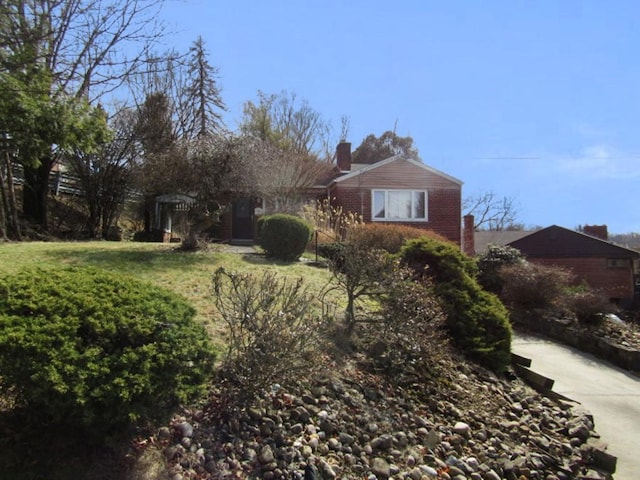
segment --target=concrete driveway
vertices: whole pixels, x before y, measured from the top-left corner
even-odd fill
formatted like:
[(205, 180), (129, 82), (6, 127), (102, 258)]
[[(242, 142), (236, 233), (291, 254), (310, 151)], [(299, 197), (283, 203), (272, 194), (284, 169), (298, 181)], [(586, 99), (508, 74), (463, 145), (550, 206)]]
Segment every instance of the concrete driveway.
[(625, 371), (572, 348), (532, 336), (516, 334), (512, 344), (512, 351), (517, 354), (532, 359), (531, 370), (555, 380), (553, 390), (580, 403), (594, 415), (595, 429), (609, 446), (608, 451), (618, 457), (617, 470), (614, 476), (616, 480), (634, 480), (640, 478), (640, 378)]

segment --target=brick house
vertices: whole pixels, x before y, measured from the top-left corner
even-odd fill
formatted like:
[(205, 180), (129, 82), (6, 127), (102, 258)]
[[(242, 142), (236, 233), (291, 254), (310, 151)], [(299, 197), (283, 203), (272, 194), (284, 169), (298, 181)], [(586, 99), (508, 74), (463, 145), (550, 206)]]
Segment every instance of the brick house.
[(602, 291), (613, 301), (619, 303), (631, 303), (634, 298), (634, 288), (640, 253), (608, 242), (606, 226), (585, 226), (583, 233), (554, 225), (543, 229), (538, 230), (508, 244), (510, 246), (519, 249), (529, 261), (544, 265), (564, 267), (572, 270), (579, 280), (584, 281), (593, 288)]
[[(396, 156), (371, 164), (352, 164), (351, 159), (351, 143), (341, 142), (336, 148), (336, 166), (307, 191), (305, 196), (310, 201), (327, 199), (333, 207), (342, 207), (343, 211), (361, 214), (365, 223), (388, 223), (401, 224), (433, 231), (457, 244), (461, 245), (461, 181), (418, 161)], [(233, 203), (229, 213), (222, 218), (222, 239), (235, 241), (250, 240), (254, 237), (256, 217), (264, 211), (262, 199), (240, 199)]]
[(365, 223), (386, 223), (401, 224), (434, 231), (460, 246), (461, 240), (461, 196), (462, 182), (457, 179), (420, 162), (397, 155), (372, 164), (352, 164), (351, 159), (351, 143), (342, 142), (338, 145), (336, 153), (337, 165), (333, 175), (323, 186), (325, 198), (334, 206), (362, 215)]

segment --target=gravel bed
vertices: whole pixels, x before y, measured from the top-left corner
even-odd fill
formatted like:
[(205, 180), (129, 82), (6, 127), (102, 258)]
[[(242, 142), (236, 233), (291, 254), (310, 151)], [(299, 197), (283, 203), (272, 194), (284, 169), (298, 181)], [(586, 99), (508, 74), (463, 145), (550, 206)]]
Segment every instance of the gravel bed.
[(615, 461), (606, 451), (606, 446), (595, 431), (593, 417), (574, 402), (549, 399), (535, 392), (515, 378), (500, 378), (488, 371), (459, 359), (442, 360), (438, 366), (439, 380), (422, 387), (416, 385), (394, 386), (384, 376), (374, 374), (353, 362), (342, 365), (329, 364), (326, 374), (289, 389), (274, 387), (251, 405), (231, 415), (222, 415), (215, 406), (220, 404), (222, 392), (212, 392), (207, 408), (185, 410), (167, 426), (160, 429), (151, 443), (162, 452), (167, 464), (166, 478), (173, 480), (198, 479), (382, 479), (527, 480), (607, 479)]

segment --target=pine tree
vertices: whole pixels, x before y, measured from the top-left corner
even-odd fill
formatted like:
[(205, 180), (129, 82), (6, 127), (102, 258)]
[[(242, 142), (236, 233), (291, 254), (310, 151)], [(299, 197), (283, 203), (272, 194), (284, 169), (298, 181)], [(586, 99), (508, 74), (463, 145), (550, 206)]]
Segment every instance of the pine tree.
[(209, 135), (220, 131), (223, 125), (221, 112), (227, 110), (221, 96), (221, 89), (217, 82), (219, 69), (210, 64), (207, 57), (207, 52), (202, 37), (198, 37), (190, 49), (187, 67), (187, 78), (182, 101), (182, 108), (185, 113), (186, 122), (185, 133), (190, 137)]

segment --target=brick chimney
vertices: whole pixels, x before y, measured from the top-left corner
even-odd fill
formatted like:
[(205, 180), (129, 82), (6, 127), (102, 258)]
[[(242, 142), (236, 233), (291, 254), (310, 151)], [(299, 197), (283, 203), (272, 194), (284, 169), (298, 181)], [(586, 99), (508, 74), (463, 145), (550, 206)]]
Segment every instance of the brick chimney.
[(470, 256), (475, 256), (475, 240), (474, 236), (475, 232), (474, 225), (474, 216), (469, 214), (463, 217), (463, 252)]
[(336, 152), (337, 166), (341, 172), (347, 172), (351, 171), (351, 143), (347, 142), (340, 142), (336, 148)]
[(607, 225), (584, 225), (583, 230), (585, 234), (604, 240), (608, 240), (608, 232)]

